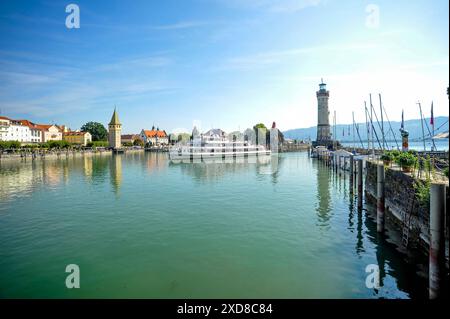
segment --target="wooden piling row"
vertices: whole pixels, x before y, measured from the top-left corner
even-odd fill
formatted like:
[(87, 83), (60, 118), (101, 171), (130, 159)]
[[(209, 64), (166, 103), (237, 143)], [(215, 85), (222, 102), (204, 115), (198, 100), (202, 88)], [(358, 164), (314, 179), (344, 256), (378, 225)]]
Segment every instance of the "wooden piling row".
[[(430, 237), (429, 260), (429, 299), (435, 299), (442, 296), (443, 284), (445, 273), (445, 240), (444, 236), (445, 228), (446, 196), (446, 185), (441, 183), (432, 183), (430, 190)], [(354, 155), (350, 155), (349, 162), (349, 189), (352, 197), (356, 185), (357, 193), (357, 205), (358, 211), (361, 211), (363, 206), (363, 176), (364, 172), (363, 167), (364, 163), (364, 159), (358, 158), (354, 159)], [(376, 196), (377, 202), (376, 220), (377, 226), (377, 232), (383, 233), (385, 228), (385, 211), (386, 207), (385, 200), (385, 166), (382, 164), (377, 164), (377, 192)], [(341, 176), (343, 168), (345, 171), (347, 167), (346, 159), (336, 153), (326, 152), (318, 155), (319, 160), (323, 161), (325, 165), (334, 171), (337, 175)]]

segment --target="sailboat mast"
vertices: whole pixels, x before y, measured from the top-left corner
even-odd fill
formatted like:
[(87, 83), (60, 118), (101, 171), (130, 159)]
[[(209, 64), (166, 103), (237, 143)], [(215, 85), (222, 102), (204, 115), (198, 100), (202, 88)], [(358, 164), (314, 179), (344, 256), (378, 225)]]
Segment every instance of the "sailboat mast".
[(432, 128), (432, 134), (431, 138), (433, 143), (433, 150), (436, 151), (437, 151), (437, 149), (434, 142), (435, 130), (434, 112), (433, 107), (433, 102), (432, 100), (431, 109), (431, 119), (430, 117)]
[(390, 121), (388, 115), (384, 106), (383, 104), (383, 109), (386, 116), (386, 118), (388, 122), (391, 133), (392, 132), (394, 140), (396, 144), (397, 150), (400, 150), (395, 134), (395, 132), (394, 132)]
[(374, 138), (373, 129), (374, 131), (373, 124), (373, 110), (372, 99), (371, 94), (369, 94), (370, 104), (370, 119), (371, 135), (372, 151), (372, 155), (374, 158), (374, 152), (375, 154), (374, 147)]
[(364, 101), (365, 109), (366, 128), (367, 142), (367, 146), (369, 152), (370, 150), (370, 130), (368, 122), (368, 112), (367, 108), (366, 101)]
[(381, 115), (381, 124), (382, 142), (382, 149), (384, 152), (385, 148), (385, 142), (384, 125), (383, 112), (382, 105), (381, 94), (379, 94), (380, 111)]
[(422, 137), (424, 150), (425, 152), (426, 150), (425, 135), (423, 121), (423, 115), (421, 106), (420, 102), (417, 102), (417, 103), (419, 106), (421, 122), (422, 133)]
[(352, 131), (353, 135), (352, 133), (353, 137), (353, 151), (355, 154), (356, 149), (355, 134), (355, 125), (354, 116), (354, 112), (352, 111), (353, 127), (353, 133)]
[(334, 110), (334, 118), (333, 122), (334, 128), (334, 140), (333, 145), (334, 143), (333, 147), (334, 151), (337, 147), (337, 136), (336, 119), (336, 110)]

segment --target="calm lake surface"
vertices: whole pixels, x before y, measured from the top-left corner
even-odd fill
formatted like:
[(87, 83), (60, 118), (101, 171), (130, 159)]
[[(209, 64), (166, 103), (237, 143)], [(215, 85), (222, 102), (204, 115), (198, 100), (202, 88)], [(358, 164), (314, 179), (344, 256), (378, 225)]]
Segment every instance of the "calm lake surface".
[[(171, 164), (164, 153), (142, 153), (39, 160), (32, 162), (0, 162), (0, 297), (84, 298), (88, 297), (163, 298), (418, 298), (427, 296), (424, 280), (418, 276), (416, 266), (406, 263), (396, 247), (377, 235), (376, 226), (365, 210), (358, 212), (349, 193), (347, 177), (340, 177), (304, 152), (274, 155), (269, 163), (193, 164)], [(366, 267), (370, 264), (380, 264), (383, 286), (377, 290), (366, 288)], [(80, 266), (81, 289), (67, 289), (65, 268), (69, 263)]]

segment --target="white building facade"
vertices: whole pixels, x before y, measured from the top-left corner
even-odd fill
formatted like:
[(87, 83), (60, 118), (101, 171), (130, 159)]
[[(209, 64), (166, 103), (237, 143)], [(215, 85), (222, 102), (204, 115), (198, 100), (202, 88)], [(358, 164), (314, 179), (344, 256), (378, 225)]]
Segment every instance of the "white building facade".
[(42, 133), (40, 129), (35, 127), (30, 127), (28, 122), (19, 121), (10, 119), (5, 117), (0, 117), (0, 141), (17, 141), (23, 143), (37, 143), (41, 142), (42, 138)]
[(14, 120), (6, 117), (0, 116), (0, 141), (17, 141), (21, 143), (37, 143), (46, 142), (52, 140), (62, 140), (62, 131), (55, 125), (43, 125), (35, 124), (27, 120)]
[(54, 125), (37, 125), (42, 131), (42, 142), (55, 141), (61, 141), (63, 137), (63, 133), (61, 129), (58, 126)]
[(150, 145), (154, 146), (163, 145), (168, 145), (169, 143), (169, 137), (165, 131), (157, 129), (152, 128), (152, 130), (145, 130), (143, 129), (140, 134), (140, 137), (143, 141), (145, 145)]

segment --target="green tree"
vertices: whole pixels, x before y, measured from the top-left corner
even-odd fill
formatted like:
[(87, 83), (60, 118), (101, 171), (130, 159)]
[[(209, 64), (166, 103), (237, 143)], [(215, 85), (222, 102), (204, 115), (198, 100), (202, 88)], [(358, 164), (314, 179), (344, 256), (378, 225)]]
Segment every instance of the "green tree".
[(135, 146), (139, 146), (143, 147), (144, 145), (144, 143), (142, 139), (138, 138), (134, 140), (133, 145)]
[(88, 132), (92, 135), (92, 140), (95, 141), (106, 141), (107, 139), (107, 134), (108, 134), (106, 129), (101, 123), (95, 122), (88, 122), (81, 127), (81, 131)]
[(188, 142), (190, 140), (191, 136), (190, 134), (186, 133), (179, 133), (177, 137), (177, 142), (181, 142), (180, 143), (184, 142)]
[(21, 147), (21, 143), (17, 141), (0, 141), (0, 149), (17, 149)]
[[(269, 142), (269, 132), (266, 126), (262, 123), (257, 123), (253, 128), (253, 129), (255, 132), (256, 136), (256, 140), (257, 144), (268, 144)], [(264, 138), (260, 141), (260, 137)]]
[(62, 140), (52, 140), (45, 143), (44, 143), (47, 148), (54, 149), (65, 149), (70, 148), (71, 144), (69, 142)]
[(261, 129), (267, 130), (267, 128), (263, 123), (260, 123), (256, 124), (254, 127), (253, 126), (254, 130)]

